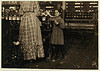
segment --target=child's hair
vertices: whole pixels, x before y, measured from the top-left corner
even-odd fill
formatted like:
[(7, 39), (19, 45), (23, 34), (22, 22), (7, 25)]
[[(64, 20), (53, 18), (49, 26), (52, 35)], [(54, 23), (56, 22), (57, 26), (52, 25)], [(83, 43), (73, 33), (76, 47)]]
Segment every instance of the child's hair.
[(54, 10), (58, 10), (59, 13), (61, 13), (61, 10), (60, 9), (56, 9)]
[(61, 10), (59, 8), (58, 12), (61, 13)]

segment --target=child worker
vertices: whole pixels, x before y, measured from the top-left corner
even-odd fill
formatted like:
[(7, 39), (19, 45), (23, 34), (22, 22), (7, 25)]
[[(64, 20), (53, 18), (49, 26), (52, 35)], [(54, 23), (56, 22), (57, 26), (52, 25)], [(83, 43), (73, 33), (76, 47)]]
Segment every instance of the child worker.
[(64, 46), (63, 48), (64, 44), (64, 37), (63, 30), (65, 26), (64, 24), (64, 20), (60, 17), (60, 10), (55, 10), (55, 16), (51, 18), (53, 19), (49, 19), (53, 21), (53, 26), (51, 36), (51, 41), (50, 42), (52, 46), (51, 49), (52, 50), (51, 57), (53, 63), (54, 61), (55, 63), (56, 59), (60, 59), (62, 63), (62, 59), (64, 58)]

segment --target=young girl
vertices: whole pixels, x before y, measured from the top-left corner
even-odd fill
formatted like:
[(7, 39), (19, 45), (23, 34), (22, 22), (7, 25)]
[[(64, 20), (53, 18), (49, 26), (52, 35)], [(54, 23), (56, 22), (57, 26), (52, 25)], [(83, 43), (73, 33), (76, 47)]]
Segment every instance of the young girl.
[(55, 10), (55, 18), (54, 16), (52, 20), (54, 21), (53, 24), (52, 32), (51, 37), (52, 51), (52, 56), (51, 54), (52, 62), (55, 62), (55, 59), (63, 59), (63, 49), (64, 41), (63, 30), (64, 26), (65, 28), (64, 21), (60, 16), (60, 10)]

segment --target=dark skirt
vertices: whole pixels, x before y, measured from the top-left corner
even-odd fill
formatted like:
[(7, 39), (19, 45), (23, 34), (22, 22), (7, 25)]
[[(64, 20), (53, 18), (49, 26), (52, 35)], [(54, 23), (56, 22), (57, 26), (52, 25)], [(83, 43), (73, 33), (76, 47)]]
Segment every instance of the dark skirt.
[(51, 36), (51, 44), (60, 45), (64, 45), (64, 39), (63, 30), (61, 28), (57, 27), (53, 27), (52, 33)]

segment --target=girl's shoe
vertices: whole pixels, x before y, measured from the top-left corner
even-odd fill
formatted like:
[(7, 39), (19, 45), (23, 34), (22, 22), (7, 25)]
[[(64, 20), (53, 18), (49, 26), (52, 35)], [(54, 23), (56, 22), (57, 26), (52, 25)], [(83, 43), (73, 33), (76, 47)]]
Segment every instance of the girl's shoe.
[(52, 62), (55, 62), (55, 59), (53, 59)]
[(65, 62), (61, 61), (60, 60), (60, 64), (63, 64)]

